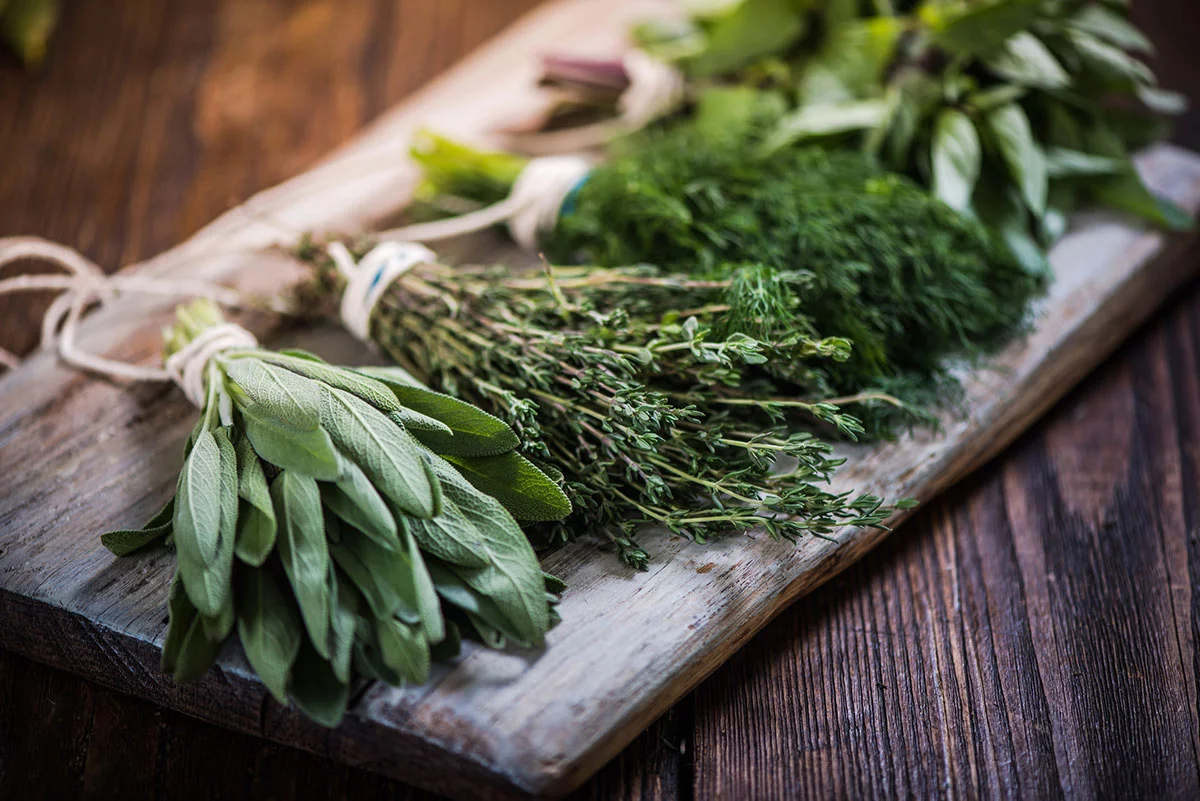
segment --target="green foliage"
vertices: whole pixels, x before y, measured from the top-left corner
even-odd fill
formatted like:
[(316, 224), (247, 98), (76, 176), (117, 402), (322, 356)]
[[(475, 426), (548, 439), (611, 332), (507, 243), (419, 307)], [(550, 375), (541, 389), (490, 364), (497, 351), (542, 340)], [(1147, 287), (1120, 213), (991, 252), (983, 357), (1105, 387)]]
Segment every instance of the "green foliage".
[[(202, 676), (235, 626), (249, 662), (278, 701), (291, 700), (318, 723), (336, 726), (345, 711), (353, 672), (387, 680), (421, 682), (427, 678), (432, 646), (448, 657), (457, 652), (457, 628), (445, 620), (452, 615), (487, 644), (497, 644), (497, 627), (513, 633), (509, 640), (526, 647), (539, 645), (553, 620), (545, 580), (528, 541), (504, 506), (536, 511), (538, 520), (562, 518), (571, 507), (554, 481), (514, 452), (519, 442), (513, 431), (496, 417), (381, 371), (380, 376), (326, 364), (309, 354), (245, 349), (222, 352), (208, 362), (203, 416), (192, 435), (174, 499), (141, 530), (108, 532), (101, 541), (120, 557), (167, 537), (177, 549), (178, 569), (172, 585), (163, 667), (182, 683)], [(222, 321), (214, 305), (203, 301), (180, 308), (165, 345), (170, 354)], [(520, 471), (483, 470), (468, 460), (470, 482), (438, 453), (485, 452), (490, 459), (519, 460)], [(463, 572), (465, 585), (456, 597), (440, 602), (427, 564), (444, 559)], [(433, 444), (422, 442), (405, 428), (407, 418), (440, 436)], [(463, 448), (441, 450), (461, 430), (468, 441)], [(471, 623), (480, 606), (495, 613), (478, 627)], [(413, 398), (421, 410), (407, 408)]]

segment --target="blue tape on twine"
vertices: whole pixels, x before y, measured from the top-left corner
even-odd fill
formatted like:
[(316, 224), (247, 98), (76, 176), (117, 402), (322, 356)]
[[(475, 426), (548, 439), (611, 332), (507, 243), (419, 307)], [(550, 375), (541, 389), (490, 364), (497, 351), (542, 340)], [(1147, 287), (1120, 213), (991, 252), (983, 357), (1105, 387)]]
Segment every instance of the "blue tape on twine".
[(590, 173), (580, 178), (572, 187), (566, 195), (560, 207), (559, 218), (572, 214), (576, 208), (577, 195), (590, 176)]

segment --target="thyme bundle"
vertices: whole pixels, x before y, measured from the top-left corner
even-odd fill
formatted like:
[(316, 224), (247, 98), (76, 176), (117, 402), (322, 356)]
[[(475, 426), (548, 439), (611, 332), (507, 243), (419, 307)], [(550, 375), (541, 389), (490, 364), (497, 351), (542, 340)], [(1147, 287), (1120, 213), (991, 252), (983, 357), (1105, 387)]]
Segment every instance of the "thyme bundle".
[(202, 676), (235, 629), (251, 666), (280, 704), (290, 697), (304, 713), (323, 725), (335, 726), (344, 714), (355, 674), (395, 684), (425, 681), (432, 657), (456, 654), (461, 628), (493, 647), (539, 645), (554, 618), (552, 606), (561, 584), (541, 572), (532, 548), (513, 517), (528, 521), (559, 519), (571, 508), (555, 483), (516, 452), (518, 438), (504, 422), (461, 401), (427, 390), (398, 369), (341, 369), (297, 350), (274, 352), (250, 346), (205, 350), (224, 321), (210, 300), (178, 308), (176, 325), (166, 333), (166, 354), (201, 347), (203, 402), (200, 420), (191, 434), (174, 498), (142, 530), (105, 533), (103, 543), (119, 557), (164, 539), (174, 546), (179, 564), (169, 594), (169, 622), (162, 667), (183, 683)]
[[(635, 539), (638, 527), (650, 523), (699, 542), (729, 532), (762, 528), (775, 537), (827, 536), (843, 525), (880, 525), (896, 510), (872, 495), (834, 494), (820, 487), (840, 464), (820, 430), (856, 437), (862, 426), (835, 402), (803, 401), (794, 382), (772, 377), (771, 365), (797, 378), (848, 357), (848, 342), (790, 330), (764, 331), (762, 337), (721, 330), (727, 292), (740, 281), (755, 282), (753, 267), (742, 276), (690, 281), (649, 268), (548, 268), (545, 274), (514, 278), (501, 268), (457, 268), (425, 263), (398, 278), (381, 296), (370, 321), (370, 337), (407, 370), (509, 422), (520, 434), (527, 456), (553, 464), (561, 473), (576, 514), (543, 530), (549, 542), (566, 538), (576, 531), (606, 531), (625, 563), (644, 569), (648, 556)], [(328, 303), (341, 295), (343, 280), (321, 248), (309, 245), (299, 255), (317, 268), (316, 302)]]
[[(837, 336), (854, 343), (847, 359), (818, 363), (773, 360), (766, 371), (799, 386), (811, 398), (891, 396), (904, 403), (860, 402), (852, 408), (873, 435), (884, 435), (923, 416), (928, 407), (955, 394), (957, 385), (946, 370), (947, 358), (987, 354), (1025, 326), (1029, 301), (1043, 290), (1049, 275), (1019, 262), (981, 226), (925, 194), (909, 180), (882, 170), (861, 154), (791, 147), (763, 156), (755, 153), (768, 126), (749, 114), (740, 126), (718, 132), (696, 124), (632, 138), (568, 196), (554, 230), (543, 232), (542, 244), (549, 257), (569, 262), (580, 258), (606, 266), (645, 263), (702, 280), (729, 281), (720, 298), (727, 309), (712, 319), (719, 334)], [(478, 191), (472, 199), (486, 203), (513, 168), (512, 156), (464, 154), (460, 146), (430, 137), (419, 143), (414, 155), (426, 167), (426, 198)], [(487, 181), (477, 173), (492, 170)]]

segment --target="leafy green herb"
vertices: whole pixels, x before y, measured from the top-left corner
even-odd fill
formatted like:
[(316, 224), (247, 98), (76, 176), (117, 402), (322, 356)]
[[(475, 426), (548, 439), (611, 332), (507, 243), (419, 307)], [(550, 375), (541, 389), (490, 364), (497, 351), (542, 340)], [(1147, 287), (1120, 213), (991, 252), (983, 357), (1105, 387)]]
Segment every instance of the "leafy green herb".
[[(552, 621), (545, 581), (527, 539), (491, 491), (516, 508), (536, 509), (544, 519), (565, 516), (571, 508), (553, 482), (529, 463), (509, 475), (490, 472), (479, 490), (437, 454), (462, 429), (466, 444), (452, 453), (489, 453), (487, 458), (521, 460), (512, 450), (520, 443), (510, 428), (495, 417), (386, 373), (387, 382), (298, 353), (239, 348), (212, 356), (205, 370), (206, 401), (189, 443), (175, 498), (141, 530), (109, 532), (101, 540), (120, 556), (167, 537), (177, 547), (178, 569), (172, 584), (162, 666), (180, 681), (193, 681), (205, 672), (235, 627), (248, 660), (277, 701), (290, 700), (323, 725), (336, 725), (345, 712), (353, 671), (395, 682), (426, 680), (433, 644), (444, 657), (456, 653), (457, 631), (444, 618), (455, 604), (439, 600), (426, 560), (455, 556), (476, 585), (467, 607), (452, 613), (465, 622), (482, 601), (498, 612), (473, 633), (488, 644), (497, 626), (520, 634), (511, 641), (539, 645)], [(223, 320), (211, 302), (203, 301), (178, 309), (176, 325), (167, 333), (166, 350), (171, 354)], [(452, 544), (429, 551), (410, 531), (417, 526), (452, 527)], [(404, 420), (415, 420), (438, 439), (429, 446), (407, 432)], [(453, 519), (444, 521), (443, 484)], [(408, 397), (419, 399), (420, 410), (408, 408)]]

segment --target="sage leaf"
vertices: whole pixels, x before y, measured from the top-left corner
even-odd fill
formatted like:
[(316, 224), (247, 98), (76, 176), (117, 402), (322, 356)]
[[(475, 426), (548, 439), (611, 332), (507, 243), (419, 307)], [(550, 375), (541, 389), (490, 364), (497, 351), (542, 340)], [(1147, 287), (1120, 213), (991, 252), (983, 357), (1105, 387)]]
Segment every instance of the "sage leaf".
[(341, 479), (333, 484), (321, 483), (321, 495), (325, 506), (337, 516), (374, 540), (383, 547), (390, 550), (398, 546), (396, 522), (387, 505), (368, 478), (357, 465), (347, 460), (343, 466)]
[(514, 452), (497, 456), (475, 457), (444, 456), (475, 488), (499, 501), (516, 520), (534, 522), (560, 520), (572, 512), (570, 501), (560, 487), (528, 460)]
[(954, 109), (946, 109), (938, 116), (934, 137), (932, 160), (934, 183), (934, 194), (949, 206), (961, 212), (967, 211), (970, 207), (971, 196), (979, 175), (981, 156), (980, 142), (974, 125), (967, 115)]
[(365, 677), (381, 681), (394, 686), (402, 683), (403, 679), (397, 671), (385, 663), (381, 654), (379, 641), (376, 631), (377, 620), (359, 615), (357, 619), (352, 664), (354, 670)]
[(117, 557), (124, 557), (165, 537), (171, 533), (173, 524), (174, 504), (174, 495), (141, 529), (126, 529), (107, 532), (101, 536), (101, 543)]
[(285, 470), (280, 473), (271, 485), (271, 492), (280, 526), (278, 549), (286, 574), (291, 585), (312, 645), (322, 657), (329, 658), (330, 600), (326, 583), (329, 561), (320, 494), (315, 479)]
[(337, 727), (344, 716), (349, 698), (349, 684), (339, 680), (326, 658), (306, 640), (301, 646), (293, 667), (290, 694), (297, 707), (306, 715), (324, 727)]
[(1010, 174), (1019, 188), (1026, 205), (1037, 215), (1044, 213), (1047, 191), (1047, 174), (1044, 154), (1034, 139), (1028, 118), (1018, 104), (1009, 104), (991, 111), (987, 116), (988, 126)]
[(335, 676), (343, 683), (349, 683), (352, 653), (354, 644), (358, 602), (358, 594), (350, 581), (343, 577), (340, 571), (331, 563), (329, 567), (328, 581), (331, 600), (330, 639), (330, 664)]
[(231, 440), (229, 427), (220, 427), (213, 432), (220, 458), (220, 515), (219, 538), (217, 550), (208, 564), (207, 573), (212, 576), (212, 582), (225, 588), (221, 595), (221, 604), (214, 615), (205, 615), (202, 621), (206, 635), (215, 642), (222, 642), (232, 630), (235, 619), (232, 577), (235, 543), (237, 537), (239, 502), (236, 452)]
[(390, 413), (388, 417), (398, 424), (413, 432), (418, 431), (437, 432), (452, 436), (453, 432), (450, 427), (438, 420), (411, 409), (403, 408), (398, 411)]
[(180, 475), (173, 517), (173, 532), (181, 581), (193, 605), (205, 616), (216, 616), (230, 591), (228, 573), (219, 569), (217, 557), (221, 539), (222, 473), (220, 449), (211, 430), (206, 429), (200, 433)]
[(168, 626), (162, 654), (162, 670), (171, 674), (180, 683), (187, 683), (196, 680), (211, 667), (220, 649), (220, 644), (212, 642), (205, 636), (199, 612), (189, 600), (178, 570), (172, 581), (168, 597)]
[(427, 680), (430, 667), (429, 644), (419, 629), (394, 618), (376, 621), (376, 633), (381, 661), (403, 681), (419, 684)]
[(240, 560), (253, 566), (261, 566), (274, 548), (277, 524), (268, 484), (259, 458), (248, 438), (243, 436), (238, 438), (236, 450), (238, 469), (238, 495), (243, 500), (239, 512), (235, 554)]
[(445, 635), (440, 641), (430, 640), (431, 646), (431, 657), (436, 660), (447, 661), (454, 659), (461, 653), (461, 633), (459, 628), (453, 621), (446, 621)]
[(339, 477), (340, 463), (337, 451), (328, 433), (320, 427), (302, 428), (295, 427), (271, 417), (261, 416), (251, 408), (242, 408), (241, 413), (244, 430), (256, 453), (265, 461), (285, 470), (298, 472), (323, 481), (334, 481)]
[(422, 456), (422, 448), (409, 433), (358, 397), (334, 388), (324, 388), (323, 393), (323, 422), (335, 444), (354, 461), (388, 499), (405, 513), (423, 518), (433, 517), (437, 513), (439, 496), (436, 480)]
[(503, 632), (482, 618), (472, 613), (466, 612), (467, 618), (482, 642), (488, 647), (494, 649), (504, 649), (507, 644), (507, 639)]
[(365, 368), (361, 371), (387, 384), (403, 407), (439, 421), (450, 429), (452, 435), (431, 431), (415, 430), (410, 433), (435, 453), (450, 453), (469, 456), (498, 454), (514, 450), (520, 443), (518, 437), (506, 423), (474, 406), (456, 398), (406, 383), (391, 370), (383, 368)]
[(389, 550), (354, 529), (344, 530), (341, 542), (331, 544), (330, 549), (334, 561), (359, 590), (376, 618), (387, 618), (397, 615), (412, 623), (421, 620), (420, 604), (411, 561), (406, 551), (399, 549)]
[(293, 428), (314, 429), (319, 427), (321, 418), (321, 385), (284, 368), (264, 362), (261, 358), (229, 359), (225, 368), (227, 377), (233, 384), (229, 389), (241, 406), (253, 412), (256, 417), (273, 419)]
[(1013, 35), (1005, 44), (1001, 52), (985, 61), (985, 65), (992, 73), (1021, 85), (1046, 89), (1061, 89), (1069, 85), (1071, 81), (1068, 73), (1041, 40), (1032, 34), (1024, 31)]
[(286, 704), (286, 697), (292, 669), (303, 639), (303, 630), (299, 614), (292, 600), (281, 587), (274, 573), (266, 569), (244, 569), (239, 572), (238, 585), (238, 635), (249, 662), (272, 696), (281, 704)]
[(425, 635), (431, 643), (437, 643), (443, 640), (446, 635), (446, 629), (437, 592), (416, 540), (411, 536), (405, 536), (413, 585), (413, 596)]
[(265, 353), (261, 356), (263, 360), (325, 385), (351, 393), (385, 413), (397, 412), (401, 408), (394, 395), (386, 385), (355, 370), (331, 365), (313, 358), (294, 358), (278, 354)]

